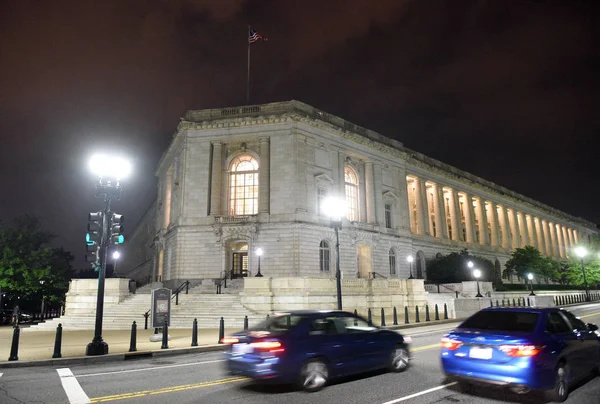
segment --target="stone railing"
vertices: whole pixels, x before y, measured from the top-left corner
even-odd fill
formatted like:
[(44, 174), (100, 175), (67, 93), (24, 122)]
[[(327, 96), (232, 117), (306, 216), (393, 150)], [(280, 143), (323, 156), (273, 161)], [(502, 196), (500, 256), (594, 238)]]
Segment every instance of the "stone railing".
[(215, 223), (227, 224), (238, 223), (254, 222), (258, 221), (256, 215), (233, 215), (229, 216), (216, 216), (214, 217)]

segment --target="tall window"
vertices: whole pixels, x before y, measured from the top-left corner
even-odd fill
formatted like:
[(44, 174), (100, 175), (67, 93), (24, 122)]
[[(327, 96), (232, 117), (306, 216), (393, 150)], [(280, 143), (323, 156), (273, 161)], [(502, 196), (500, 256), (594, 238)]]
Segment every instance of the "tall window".
[(385, 209), (385, 224), (386, 228), (392, 228), (392, 205), (390, 204), (386, 204), (384, 205)]
[(322, 212), (322, 205), (328, 194), (328, 190), (325, 188), (317, 188), (317, 214), (320, 215), (324, 214), (324, 212)]
[(345, 189), (347, 205), (347, 219), (350, 221), (359, 221), (358, 198), (358, 177), (355, 171), (350, 167), (346, 166), (344, 170), (345, 178)]
[(319, 251), (319, 259), (320, 271), (323, 272), (329, 272), (330, 264), (330, 250), (329, 243), (324, 240), (320, 242)]
[(230, 167), (230, 183), (229, 190), (230, 194), (229, 211), (229, 215), (249, 215), (256, 214), (258, 209), (258, 192), (259, 166), (257, 161), (251, 155), (242, 155), (233, 160)]
[(396, 255), (394, 250), (390, 248), (389, 253), (389, 268), (391, 276), (396, 274)]

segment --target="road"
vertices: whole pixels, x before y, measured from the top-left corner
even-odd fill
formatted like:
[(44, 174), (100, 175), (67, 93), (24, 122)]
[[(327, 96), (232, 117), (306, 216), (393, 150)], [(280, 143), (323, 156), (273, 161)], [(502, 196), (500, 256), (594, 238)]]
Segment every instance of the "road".
[[(245, 379), (226, 375), (221, 355), (217, 352), (165, 357), (158, 359), (142, 359), (93, 365), (74, 365), (69, 368), (38, 367), (6, 369), (0, 369), (0, 404), (63, 403), (98, 403), (102, 402), (134, 404), (162, 403), (169, 402), (180, 404), (195, 403), (294, 404), (307, 403), (382, 404), (409, 403), (543, 403), (538, 395), (519, 396), (502, 390), (478, 388), (468, 394), (461, 394), (453, 384), (445, 384), (439, 361), (439, 343), (441, 336), (453, 326), (447, 324), (438, 326), (437, 330), (425, 333), (418, 328), (405, 330), (403, 334), (412, 336), (414, 358), (408, 371), (400, 374), (381, 372), (367, 374), (339, 381), (316, 393), (303, 393), (290, 387), (258, 386)], [(580, 404), (597, 403), (600, 395), (600, 378), (592, 377), (573, 390), (567, 402)], [(590, 304), (570, 309), (585, 321), (600, 324), (600, 304)]]

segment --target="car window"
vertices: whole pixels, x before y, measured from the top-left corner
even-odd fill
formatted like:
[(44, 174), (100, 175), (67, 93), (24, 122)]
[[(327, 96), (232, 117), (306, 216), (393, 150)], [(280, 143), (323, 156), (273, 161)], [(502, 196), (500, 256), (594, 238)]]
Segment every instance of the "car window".
[(461, 324), (459, 328), (466, 328), (486, 330), (493, 330), (513, 332), (533, 332), (537, 323), (539, 315), (539, 313), (514, 311), (480, 311), (469, 318)]
[(338, 318), (334, 317), (325, 317), (316, 319), (309, 325), (309, 335), (334, 335), (344, 333), (345, 331), (343, 324)]
[(273, 315), (268, 318), (255, 326), (250, 328), (249, 331), (269, 331), (286, 332), (290, 330), (294, 327), (300, 322), (306, 318), (306, 316), (284, 314), (282, 315)]
[(348, 333), (368, 332), (372, 331), (377, 330), (377, 327), (372, 326), (366, 321), (360, 318), (356, 317), (345, 316), (340, 318), (341, 323), (342, 322), (345, 329)]
[(572, 332), (571, 328), (562, 316), (557, 312), (551, 312), (548, 316), (547, 327), (547, 331), (553, 334), (567, 333)]
[(565, 315), (571, 324), (573, 329), (575, 329), (581, 331), (587, 331), (587, 327), (583, 321), (575, 317), (571, 312), (565, 310), (561, 311), (563, 315)]

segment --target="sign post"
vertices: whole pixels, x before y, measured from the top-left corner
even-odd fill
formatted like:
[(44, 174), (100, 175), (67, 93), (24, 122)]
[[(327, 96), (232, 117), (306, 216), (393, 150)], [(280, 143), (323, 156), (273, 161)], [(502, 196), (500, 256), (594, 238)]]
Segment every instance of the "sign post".
[(170, 326), (171, 304), (171, 290), (166, 288), (159, 288), (151, 291), (151, 328), (161, 328), (165, 325), (165, 321), (169, 327)]

